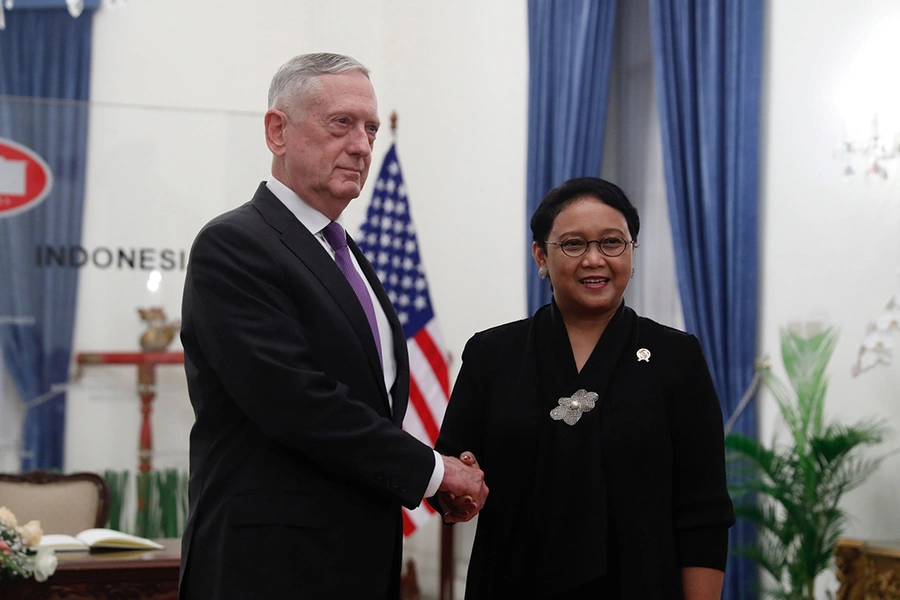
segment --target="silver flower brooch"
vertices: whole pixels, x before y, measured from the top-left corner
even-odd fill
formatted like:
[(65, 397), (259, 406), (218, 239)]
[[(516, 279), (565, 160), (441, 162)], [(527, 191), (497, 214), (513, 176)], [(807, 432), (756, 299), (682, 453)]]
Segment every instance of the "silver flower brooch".
[(594, 408), (596, 403), (599, 398), (598, 394), (594, 392), (589, 392), (584, 389), (579, 389), (570, 397), (561, 397), (558, 402), (559, 406), (553, 408), (550, 412), (550, 416), (555, 420), (563, 420), (566, 424), (571, 426), (577, 423), (581, 417), (583, 413), (588, 412)]

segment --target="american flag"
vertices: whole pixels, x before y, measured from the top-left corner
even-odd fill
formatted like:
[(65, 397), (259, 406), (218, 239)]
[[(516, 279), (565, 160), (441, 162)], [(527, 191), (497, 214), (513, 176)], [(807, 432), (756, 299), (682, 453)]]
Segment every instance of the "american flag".
[[(409, 406), (403, 425), (405, 430), (423, 442), (433, 447), (437, 439), (450, 392), (448, 354), (433, 310), (424, 269), (420, 259), (416, 233), (411, 218), (406, 189), (393, 143), (384, 160), (367, 213), (358, 244), (374, 267), (402, 324), (409, 352), (410, 370)], [(436, 512), (426, 502), (412, 512), (404, 508), (404, 535), (408, 536)]]

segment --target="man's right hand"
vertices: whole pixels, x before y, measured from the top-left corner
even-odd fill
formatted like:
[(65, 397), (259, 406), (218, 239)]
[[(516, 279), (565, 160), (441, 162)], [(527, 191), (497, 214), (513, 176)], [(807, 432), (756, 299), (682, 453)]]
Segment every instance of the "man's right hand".
[(473, 453), (469, 452), (463, 452), (458, 459), (446, 456), (442, 456), (444, 464), (444, 477), (439, 488), (438, 501), (444, 513), (443, 520), (447, 523), (465, 522), (471, 520), (483, 507), (489, 492), (488, 488), (484, 481), (484, 473), (479, 467)]

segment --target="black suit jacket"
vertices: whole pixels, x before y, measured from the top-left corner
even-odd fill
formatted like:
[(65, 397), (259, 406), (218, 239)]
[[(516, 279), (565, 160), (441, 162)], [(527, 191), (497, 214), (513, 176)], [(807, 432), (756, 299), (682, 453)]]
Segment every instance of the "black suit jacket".
[(351, 239), (350, 246), (390, 320), (398, 369), (390, 405), (374, 340), (362, 308), (349, 284), (323, 246), (262, 183), (250, 202), (209, 222), (193, 244), (184, 288), (182, 331), (188, 387), (196, 419), (191, 434), (190, 513), (183, 538), (181, 597), (196, 600), (227, 598), (384, 598), (397, 596), (402, 535), (400, 506), (415, 507), (420, 502), (435, 465), (433, 451), (400, 429), (408, 399), (408, 358), (402, 329), (374, 270)]

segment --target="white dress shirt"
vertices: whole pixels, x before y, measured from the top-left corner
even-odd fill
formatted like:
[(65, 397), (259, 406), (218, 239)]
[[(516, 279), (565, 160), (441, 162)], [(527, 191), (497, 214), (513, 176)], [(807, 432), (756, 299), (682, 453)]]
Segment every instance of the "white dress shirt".
[[(331, 222), (329, 218), (306, 203), (293, 191), (273, 176), (265, 183), (267, 187), (316, 238), (334, 260), (335, 253), (324, 236), (323, 229)], [(350, 251), (352, 263), (365, 285), (374, 306), (379, 336), (381, 342), (384, 383), (388, 392), (393, 387), (397, 374), (397, 365), (390, 323), (385, 312), (365, 275), (362, 271), (355, 255)], [(444, 474), (443, 460), (435, 450), (435, 467), (424, 496), (429, 497), (437, 493)], [(392, 405), (392, 397), (388, 393), (388, 400)]]

